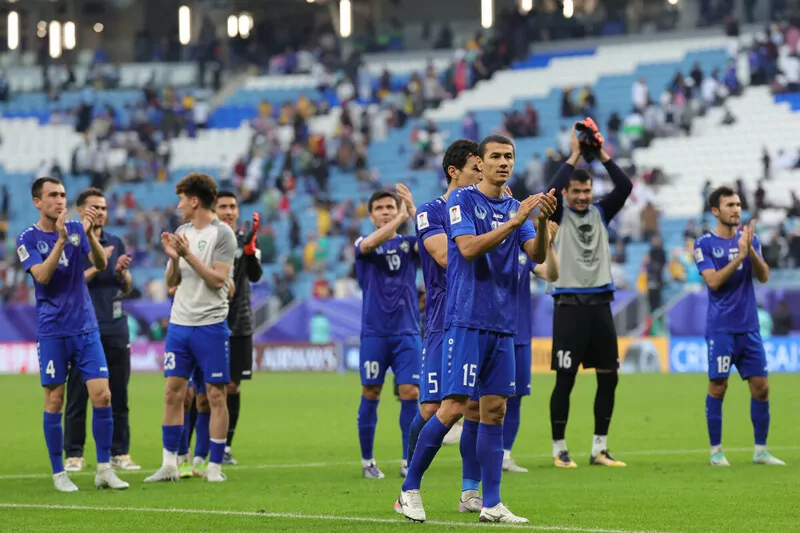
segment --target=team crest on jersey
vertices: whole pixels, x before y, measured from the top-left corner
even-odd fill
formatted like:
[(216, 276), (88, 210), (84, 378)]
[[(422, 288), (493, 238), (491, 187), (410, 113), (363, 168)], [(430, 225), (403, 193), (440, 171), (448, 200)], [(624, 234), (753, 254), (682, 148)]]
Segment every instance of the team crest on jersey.
[(25, 245), (20, 245), (17, 249), (17, 253), (19, 258), (22, 263), (30, 257), (29, 253), (26, 248)]
[(399, 247), (404, 253), (408, 253), (410, 249), (410, 246), (408, 242), (404, 240), (405, 241), (402, 241)]
[(49, 250), (49, 246), (46, 242), (42, 241), (38, 241), (37, 244), (37, 250), (38, 250), (40, 254), (46, 254)]
[(714, 257), (718, 259), (724, 257), (725, 253), (723, 249), (718, 247), (714, 247), (712, 251)]
[(73, 234), (69, 235), (69, 240), (75, 247), (79, 246), (81, 239), (80, 235), (78, 234)]
[(517, 212), (516, 210), (510, 210), (509, 213), (509, 219), (513, 219), (516, 216)]
[(421, 230), (425, 229), (429, 227), (428, 214), (427, 212), (420, 212), (417, 216), (417, 230)]
[(450, 208), (449, 213), (450, 223), (453, 224), (459, 223), (462, 221), (462, 217), (461, 210), (460, 206), (457, 205)]
[(208, 243), (204, 240), (202, 240), (198, 242), (198, 247), (200, 251), (203, 251), (205, 248), (207, 244)]
[(478, 219), (483, 220), (485, 219), (487, 215), (487, 211), (483, 208), (479, 206), (475, 206), (475, 215)]

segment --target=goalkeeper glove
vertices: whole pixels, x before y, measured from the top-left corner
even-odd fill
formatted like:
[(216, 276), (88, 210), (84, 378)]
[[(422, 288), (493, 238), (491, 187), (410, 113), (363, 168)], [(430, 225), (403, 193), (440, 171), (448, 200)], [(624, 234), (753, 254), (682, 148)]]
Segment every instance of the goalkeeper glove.
[(595, 122), (592, 118), (588, 117), (585, 120), (575, 123), (576, 135), (580, 145), (581, 154), (586, 161), (590, 162), (599, 157), (599, 154), (604, 142), (604, 139)]
[(243, 247), (245, 255), (255, 255), (257, 249), (256, 240), (257, 242), (258, 231), (260, 227), (260, 217), (258, 213), (253, 213), (252, 222), (248, 221), (245, 223), (244, 232), (244, 243)]

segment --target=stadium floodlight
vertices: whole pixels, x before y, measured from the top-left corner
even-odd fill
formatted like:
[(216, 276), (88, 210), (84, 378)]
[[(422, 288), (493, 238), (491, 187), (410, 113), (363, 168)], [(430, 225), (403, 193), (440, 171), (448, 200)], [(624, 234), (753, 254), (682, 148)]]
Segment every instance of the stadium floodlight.
[(667, 0), (667, 3), (672, 6), (676, 6), (679, 2), (679, 0)]
[(190, 23), (191, 15), (191, 11), (189, 7), (184, 5), (179, 8), (179, 40), (182, 45), (186, 45), (189, 44), (191, 36), (191, 28)]
[(572, 17), (574, 13), (574, 9), (573, 0), (564, 0), (563, 5), (563, 14), (564, 18), (568, 19)]
[(76, 46), (76, 27), (74, 22), (68, 21), (63, 25), (64, 35), (63, 37), (64, 41), (64, 48), (68, 50), (73, 50)]
[(235, 38), (238, 34), (239, 29), (238, 28), (238, 17), (235, 15), (230, 15), (227, 20), (227, 33), (230, 38)]
[(340, 0), (340, 14), (339, 33), (342, 38), (346, 38), (350, 36), (352, 31), (352, 9), (351, 0)]
[(251, 29), (253, 28), (253, 19), (251, 15), (247, 13), (241, 13), (238, 18), (238, 31), (239, 35), (243, 38), (247, 38)]
[(61, 24), (57, 21), (52, 21), (49, 25), (49, 53), (52, 59), (59, 58), (62, 52), (61, 37)]
[(488, 29), (492, 27), (493, 23), (494, 0), (481, 0), (481, 24), (484, 29)]
[(47, 34), (47, 22), (43, 21), (39, 21), (37, 24), (37, 37), (40, 38), (44, 38)]
[(520, 0), (519, 7), (519, 9), (522, 14), (526, 14), (530, 12), (533, 8), (533, 0)]
[(7, 22), (7, 45), (9, 50), (16, 50), (19, 45), (19, 16), (17, 12), (13, 11), (8, 13)]
[(103, 24), (98, 22), (99, 23), (95, 23), (93, 28), (96, 33), (101, 33), (103, 30), (104, 29), (104, 25)]

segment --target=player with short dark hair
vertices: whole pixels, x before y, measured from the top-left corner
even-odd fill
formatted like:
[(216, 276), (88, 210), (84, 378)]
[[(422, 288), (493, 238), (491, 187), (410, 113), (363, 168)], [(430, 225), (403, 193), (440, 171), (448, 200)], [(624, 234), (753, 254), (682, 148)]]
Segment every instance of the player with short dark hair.
[[(447, 198), (448, 236), (445, 325), (442, 358), (442, 403), (435, 415), (423, 426), (399, 499), (405, 518), (420, 522), (427, 520), (420, 493), (421, 478), (432, 462), (450, 428), (463, 416), (469, 399), (480, 400), (480, 421), (476, 443), (483, 493), (480, 522), (528, 523), (527, 519), (516, 516), (503, 505), (500, 497), (503, 457), (503, 421), (507, 397), (515, 394), (515, 366), (513, 340), (517, 330), (519, 261), (518, 255), (520, 248), (535, 262), (544, 263), (548, 246), (547, 218), (556, 210), (554, 194), (530, 196), (520, 203), (505, 194), (505, 187), (513, 172), (515, 149), (510, 139), (493, 135), (480, 144), (478, 150), (484, 178), (479, 183), (455, 191)], [(537, 219), (538, 235), (528, 218), (538, 205), (541, 212)]]
[(240, 385), (243, 380), (252, 379), (253, 355), (253, 336), (254, 324), (250, 298), (251, 298), (250, 283), (257, 283), (262, 277), (261, 251), (257, 248), (257, 241), (260, 224), (260, 215), (254, 212), (251, 221), (247, 221), (243, 227), (238, 228), (239, 207), (236, 195), (230, 191), (220, 191), (217, 197), (216, 210), (218, 217), (233, 229), (237, 237), (237, 247), (234, 265), (233, 283), (236, 290), (232, 296), (228, 318), (228, 325), (231, 330), (230, 346), (231, 354), (230, 365), (231, 381), (228, 385), (227, 404), (230, 418), (223, 464), (238, 464), (232, 455), (232, 443), (240, 413), (241, 397)]
[(362, 474), (365, 478), (380, 479), (385, 475), (378, 469), (373, 453), (373, 448), (377, 419), (377, 410), (387, 369), (391, 368), (395, 376), (401, 403), (400, 420), (402, 439), (402, 454), (401, 475), (405, 475), (410, 425), (417, 411), (419, 372), (421, 345), (416, 283), (416, 271), (419, 259), (416, 237), (400, 235), (396, 232), (416, 211), (410, 191), (403, 184), (397, 184), (397, 194), (389, 190), (375, 191), (368, 201), (368, 214), (376, 229), (368, 236), (359, 238), (355, 243), (357, 279), (363, 292), (360, 364), (362, 395), (358, 412), (357, 423), (362, 460)]
[(105, 270), (108, 262), (106, 254), (95, 233), (97, 211), (92, 207), (85, 209), (83, 221), (67, 221), (66, 193), (61, 180), (44, 176), (34, 181), (31, 190), (34, 205), (40, 213), (39, 221), (22, 232), (17, 239), (17, 254), (23, 267), (33, 277), (37, 304), (37, 348), (41, 383), (45, 391), (43, 422), (45, 439), (51, 463), (55, 488), (62, 492), (73, 492), (79, 489), (69, 478), (64, 468), (62, 418), (65, 384), (70, 365), (76, 366), (85, 382), (93, 408), (92, 430), (96, 446), (97, 471), (94, 485), (99, 488), (126, 489), (129, 485), (117, 477), (111, 465), (113, 422), (108, 368), (98, 328), (98, 323), (84, 275), (83, 259), (87, 257), (98, 270)]
[(565, 206), (560, 205), (552, 219), (560, 225), (554, 244), (561, 266), (559, 280), (552, 286), (555, 303), (553, 321), (552, 370), (557, 372), (555, 385), (550, 402), (550, 411), (554, 466), (565, 468), (578, 467), (568, 453), (565, 435), (570, 406), (570, 397), (579, 367), (596, 369), (597, 390), (594, 405), (595, 425), (590, 465), (626, 466), (609, 454), (607, 442), (618, 380), (619, 361), (617, 335), (611, 309), (615, 288), (611, 273), (611, 256), (607, 226), (622, 208), (632, 190), (632, 182), (602, 148), (602, 136), (595, 130), (595, 135), (600, 140), (596, 155), (606, 169), (615, 188), (599, 201), (594, 201), (591, 174), (575, 167), (581, 158), (581, 145), (573, 128), (571, 139), (571, 154), (553, 178), (552, 185), (563, 197)]
[[(447, 200), (453, 192), (463, 187), (478, 183), (481, 178), (481, 164), (477, 155), (478, 142), (460, 139), (452, 143), (445, 152), (442, 164), (448, 187), (443, 195), (419, 207), (416, 214), (416, 230), (418, 243), (422, 243), (419, 254), (426, 290), (426, 324), (422, 353), (420, 379), (420, 407), (412, 423), (409, 444), (408, 461), (412, 460), (419, 434), (427, 421), (434, 416), (442, 402), (442, 348), (445, 331), (446, 281), (446, 272), (448, 257), (448, 242), (446, 232)], [(467, 406), (460, 441), (460, 450), (462, 458), (462, 493), (458, 508), (460, 512), (480, 512), (482, 501), (479, 491), (480, 477), (480, 467), (477, 456), (476, 445), (480, 415), (477, 401), (470, 401)], [(396, 512), (403, 512), (398, 501), (395, 506)]]
[(179, 480), (178, 453), (184, 428), (184, 404), (189, 378), (199, 370), (202, 377), (196, 385), (199, 396), (203, 383), (210, 408), (209, 433), (209, 459), (204, 478), (211, 482), (222, 482), (226, 479), (221, 469), (228, 427), (226, 388), (230, 380), (229, 357), (228, 299), (231, 285), (236, 248), (236, 238), (231, 228), (219, 220), (213, 210), (218, 188), (210, 176), (193, 172), (176, 184), (176, 192), (179, 197), (178, 207), (186, 223), (177, 229), (175, 234), (162, 233), (162, 245), (169, 258), (165, 276), (168, 287), (176, 287), (165, 344), (164, 373), (166, 378), (164, 415), (162, 428), (163, 456), (161, 468), (144, 481), (149, 482)]
[[(116, 470), (140, 470), (140, 466), (133, 462), (129, 454), (130, 446), (130, 427), (128, 419), (128, 384), (130, 377), (130, 343), (127, 318), (122, 306), (122, 298), (132, 290), (133, 282), (129, 269), (131, 257), (126, 254), (124, 241), (103, 229), (107, 219), (107, 206), (103, 191), (96, 188), (87, 188), (78, 195), (76, 203), (79, 215), (83, 215), (89, 208), (95, 210), (95, 224), (92, 230), (106, 253), (108, 265), (103, 271), (92, 265), (88, 258), (84, 259), (84, 273), (98, 321), (101, 341), (108, 365), (114, 424), (111, 464)], [(88, 394), (77, 365), (71, 365), (67, 385), (67, 401), (64, 436), (67, 471), (80, 471), (84, 463), (83, 455), (86, 432), (86, 410)]]
[(768, 373), (767, 359), (760, 333), (757, 304), (753, 281), (754, 276), (763, 284), (769, 280), (770, 271), (761, 254), (761, 245), (755, 233), (754, 221), (739, 230), (742, 208), (738, 194), (730, 187), (720, 187), (710, 194), (709, 205), (718, 222), (716, 228), (698, 238), (694, 245), (695, 263), (708, 287), (709, 304), (707, 313), (706, 336), (708, 347), (708, 370), (709, 382), (706, 400), (706, 416), (711, 448), (710, 464), (714, 466), (730, 466), (721, 447), (722, 427), (722, 407), (731, 367), (736, 367), (742, 379), (748, 381), (751, 394), (751, 418), (754, 429), (755, 445), (753, 462), (757, 464), (785, 465), (766, 450), (770, 419)]

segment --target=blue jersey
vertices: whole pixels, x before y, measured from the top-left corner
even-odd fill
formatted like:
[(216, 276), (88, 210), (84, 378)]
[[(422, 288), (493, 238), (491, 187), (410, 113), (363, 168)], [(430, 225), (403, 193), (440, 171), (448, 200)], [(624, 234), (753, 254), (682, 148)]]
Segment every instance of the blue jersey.
[[(65, 221), (68, 238), (57, 267), (48, 285), (42, 285), (34, 280), (38, 326), (37, 338), (49, 338), (75, 336), (97, 330), (98, 323), (84, 275), (84, 259), (91, 251), (81, 221)], [(22, 232), (17, 239), (17, 253), (25, 271), (29, 272), (32, 267), (46, 260), (58, 239), (58, 232), (46, 232), (34, 224)]]
[(485, 234), (514, 217), (521, 203), (508, 196), (501, 199), (490, 198), (480, 192), (476, 186), (469, 186), (453, 192), (447, 200), (448, 220), (448, 254), (446, 308), (445, 327), (463, 327), (510, 335), (516, 334), (519, 308), (519, 251), (524, 243), (535, 238), (536, 233), (531, 222), (527, 221), (492, 251), (470, 262), (462, 256), (455, 241), (458, 236)]
[(371, 252), (362, 254), (360, 247), (363, 236), (355, 242), (357, 280), (363, 292), (361, 336), (375, 336), (420, 335), (418, 298), (416, 287), (416, 273), (419, 257), (414, 249), (417, 242), (416, 236), (395, 236)]
[(527, 255), (524, 251), (520, 251), (518, 258), (520, 266), (518, 279), (519, 287), (519, 302), (518, 325), (517, 333), (515, 339), (515, 345), (531, 344), (532, 332), (532, 298), (530, 276), (536, 265)]
[(424, 245), (425, 240), (433, 236), (445, 233), (446, 201), (442, 196), (423, 205), (417, 210), (416, 221), (416, 230), (419, 246), (419, 255), (426, 291), (426, 318), (425, 335), (444, 331), (444, 327), (446, 279), (446, 269), (440, 266), (427, 250)]
[[(749, 258), (745, 258), (743, 262), (722, 287), (715, 291), (708, 288), (708, 306), (706, 335), (710, 336), (717, 333), (745, 333), (759, 331), (759, 325), (756, 299), (753, 281), (753, 267)], [(694, 248), (695, 262), (700, 273), (707, 269), (720, 270), (738, 256), (738, 241), (742, 232), (737, 232), (736, 236), (730, 239), (721, 238), (711, 231), (696, 240)], [(758, 238), (754, 236), (753, 247), (761, 256), (761, 247)]]

